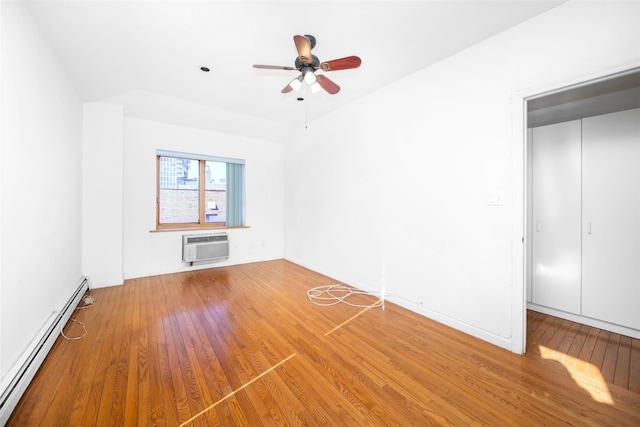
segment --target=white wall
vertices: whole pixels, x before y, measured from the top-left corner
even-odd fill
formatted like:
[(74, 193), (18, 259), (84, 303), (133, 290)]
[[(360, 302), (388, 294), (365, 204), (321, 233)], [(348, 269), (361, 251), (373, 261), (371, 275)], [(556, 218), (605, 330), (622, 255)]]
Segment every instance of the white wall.
[(83, 275), (89, 277), (93, 288), (123, 284), (123, 110), (123, 106), (100, 103), (88, 103), (83, 106), (83, 167), (82, 218)]
[(3, 380), (8, 377), (12, 367), (53, 312), (61, 309), (77, 285), (81, 272), (81, 135), (82, 106), (67, 77), (35, 25), (23, 2), (2, 2), (2, 79), (1, 84), (2, 120), (2, 166), (1, 170), (2, 196), (1, 232), (2, 236), (1, 286), (0, 374)]
[[(513, 257), (523, 256), (512, 243), (522, 235), (522, 221), (513, 213), (521, 210), (522, 191), (514, 201), (514, 186), (524, 178), (512, 174), (513, 155), (523, 158), (522, 149), (513, 151), (511, 97), (515, 92), (567, 80), (640, 59), (640, 2), (570, 2), (408, 77), (309, 125), (285, 147), (285, 257), (341, 280), (363, 288), (402, 296), (389, 299), (416, 311), (505, 348), (520, 351), (512, 341), (514, 323), (513, 303), (525, 292), (511, 270)], [(504, 194), (504, 206), (489, 206), (487, 202), (491, 194)]]
[[(284, 215), (284, 144), (247, 138), (135, 118), (124, 118), (124, 271), (125, 279), (195, 269), (283, 258)], [(156, 191), (156, 149), (176, 151), (224, 157), (245, 159), (246, 201), (246, 221), (249, 228), (227, 230), (230, 242), (230, 256), (227, 261), (191, 267), (181, 262), (181, 240), (183, 234), (197, 234), (203, 231), (181, 232), (151, 232), (155, 229)]]

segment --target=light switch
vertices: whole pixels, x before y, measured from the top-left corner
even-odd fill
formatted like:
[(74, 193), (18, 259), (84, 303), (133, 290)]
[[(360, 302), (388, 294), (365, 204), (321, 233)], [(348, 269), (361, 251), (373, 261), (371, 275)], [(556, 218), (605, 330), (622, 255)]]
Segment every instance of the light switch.
[(490, 206), (503, 206), (504, 204), (504, 193), (501, 191), (494, 191), (492, 192), (488, 192), (487, 195), (487, 205)]

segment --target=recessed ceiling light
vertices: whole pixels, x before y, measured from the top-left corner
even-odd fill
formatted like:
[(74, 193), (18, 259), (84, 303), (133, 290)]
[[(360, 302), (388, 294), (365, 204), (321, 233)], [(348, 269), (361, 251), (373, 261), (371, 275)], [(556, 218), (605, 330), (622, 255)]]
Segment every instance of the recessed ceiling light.
[(200, 70), (204, 72), (208, 72), (211, 70), (207, 67), (203, 66), (199, 68), (201, 69)]

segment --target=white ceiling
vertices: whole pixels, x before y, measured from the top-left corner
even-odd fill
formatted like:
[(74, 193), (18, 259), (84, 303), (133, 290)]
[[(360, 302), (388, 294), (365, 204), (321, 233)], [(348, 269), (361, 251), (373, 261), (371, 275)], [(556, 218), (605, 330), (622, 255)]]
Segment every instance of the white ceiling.
[[(293, 129), (466, 48), (563, 3), (558, 1), (242, 1), (27, 1), (29, 9), (75, 86), (82, 101), (122, 102), (128, 115), (268, 139), (281, 140)], [(254, 69), (251, 64), (293, 66), (296, 54), (293, 38), (295, 34), (312, 34), (318, 40), (313, 52), (322, 62), (355, 54), (363, 60), (360, 68), (326, 73), (342, 90), (336, 96), (325, 93), (309, 94), (305, 86), (297, 93), (282, 94), (280, 90), (296, 75), (297, 71)], [(210, 67), (210, 73), (201, 72), (200, 66)]]

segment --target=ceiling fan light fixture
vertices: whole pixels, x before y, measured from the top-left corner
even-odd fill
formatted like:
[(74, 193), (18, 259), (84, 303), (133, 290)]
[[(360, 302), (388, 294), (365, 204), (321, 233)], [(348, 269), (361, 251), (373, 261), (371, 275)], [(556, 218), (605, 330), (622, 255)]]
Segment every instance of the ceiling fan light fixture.
[(310, 85), (311, 91), (311, 92), (315, 94), (316, 93), (322, 90), (322, 88), (319, 83), (316, 82)]
[(294, 89), (292, 90), (298, 91), (302, 84), (302, 76), (301, 76), (297, 78), (296, 78), (291, 81), (289, 85)]
[(304, 79), (305, 82), (310, 85), (314, 84), (316, 81), (316, 76), (313, 71), (314, 70), (310, 67), (306, 67), (301, 71), (303, 71)]

